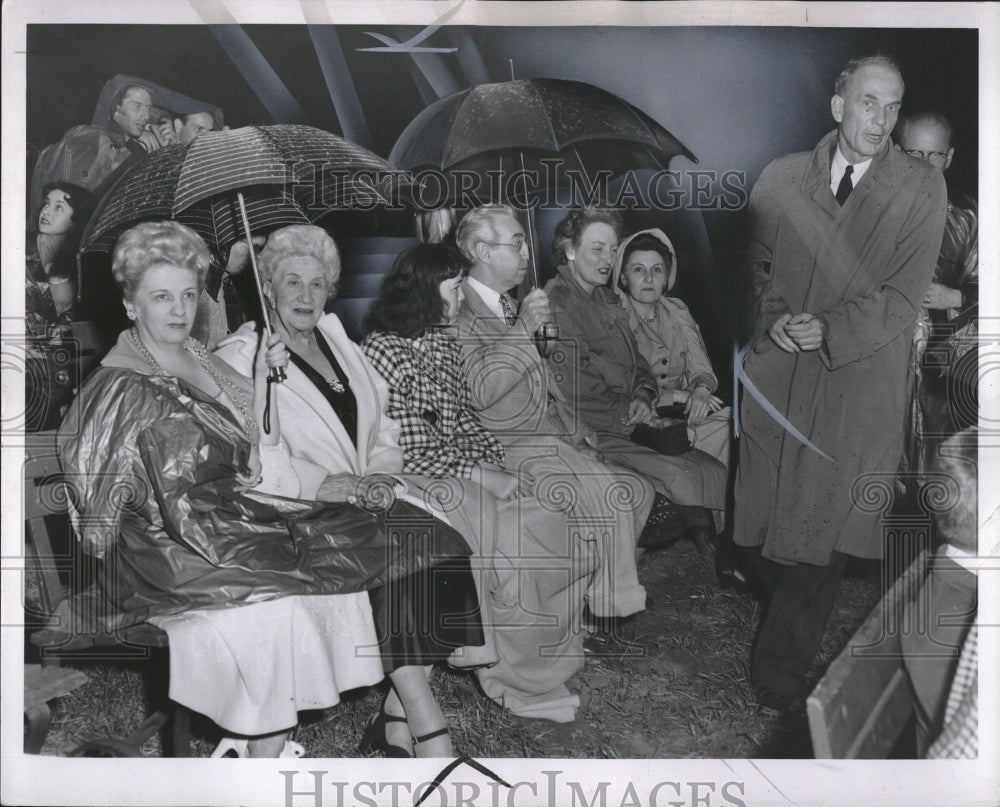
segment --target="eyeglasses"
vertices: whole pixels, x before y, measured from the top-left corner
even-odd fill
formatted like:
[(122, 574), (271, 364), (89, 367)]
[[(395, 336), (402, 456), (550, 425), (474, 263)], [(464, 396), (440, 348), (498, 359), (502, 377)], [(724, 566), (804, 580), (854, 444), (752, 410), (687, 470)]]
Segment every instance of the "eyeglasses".
[(949, 154), (936, 151), (931, 151), (927, 152), (915, 149), (903, 149), (904, 153), (910, 156), (929, 161), (933, 159), (942, 160), (946, 160)]
[(488, 245), (495, 246), (507, 246), (512, 247), (519, 252), (527, 246), (526, 240), (522, 237), (515, 237), (512, 242), (495, 242), (485, 241)]

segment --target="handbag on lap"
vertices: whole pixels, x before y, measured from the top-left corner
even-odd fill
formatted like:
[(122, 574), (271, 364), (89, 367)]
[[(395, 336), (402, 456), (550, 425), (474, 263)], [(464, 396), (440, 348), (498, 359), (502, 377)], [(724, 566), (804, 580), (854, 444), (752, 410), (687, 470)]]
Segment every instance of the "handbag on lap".
[(672, 456), (683, 454), (691, 450), (692, 445), (688, 437), (686, 420), (677, 423), (664, 426), (652, 426), (645, 424), (638, 424), (631, 433), (630, 438), (634, 443), (651, 449), (663, 455)]

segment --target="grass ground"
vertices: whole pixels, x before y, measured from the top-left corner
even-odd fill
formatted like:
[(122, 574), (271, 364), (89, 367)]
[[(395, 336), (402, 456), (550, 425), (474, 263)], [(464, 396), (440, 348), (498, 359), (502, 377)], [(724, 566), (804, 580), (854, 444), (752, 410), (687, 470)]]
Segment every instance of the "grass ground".
[[(626, 654), (593, 655), (569, 685), (582, 699), (576, 722), (565, 724), (519, 719), (485, 698), (471, 673), (440, 669), (431, 684), (447, 716), (457, 752), (476, 757), (635, 758), (716, 758), (809, 757), (811, 749), (804, 720), (762, 716), (757, 709), (748, 680), (747, 661), (761, 609), (752, 598), (718, 588), (710, 562), (700, 556), (693, 544), (679, 543), (646, 555), (639, 564), (640, 579), (655, 602), (624, 632)], [(84, 741), (97, 737), (123, 737), (135, 729), (146, 709), (142, 666), (76, 665), (88, 673), (91, 682), (56, 702), (53, 723), (42, 753), (63, 756)], [(320, 712), (302, 714), (297, 737), (310, 757), (354, 757), (365, 721), (378, 707), (380, 694), (373, 689), (347, 693), (339, 706)], [(811, 675), (815, 681), (875, 604), (880, 590), (875, 568), (851, 566), (839, 593), (822, 649)], [(211, 724), (195, 723), (197, 754), (209, 756), (219, 734)], [(142, 749), (145, 755), (159, 755), (159, 739), (154, 736)]]

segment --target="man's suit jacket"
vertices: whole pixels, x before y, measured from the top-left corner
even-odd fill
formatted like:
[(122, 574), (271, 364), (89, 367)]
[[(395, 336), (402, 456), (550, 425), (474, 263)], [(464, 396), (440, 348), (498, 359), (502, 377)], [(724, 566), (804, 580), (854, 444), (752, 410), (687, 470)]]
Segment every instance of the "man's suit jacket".
[(573, 406), (564, 396), (556, 379), (539, 353), (533, 337), (520, 319), (510, 326), (489, 308), (479, 295), (466, 283), (464, 288), (465, 296), (455, 324), (456, 337), (461, 345), (467, 378), (471, 389), (473, 405), (484, 425), (506, 445), (541, 435), (560, 436), (575, 446), (583, 441), (584, 431)]

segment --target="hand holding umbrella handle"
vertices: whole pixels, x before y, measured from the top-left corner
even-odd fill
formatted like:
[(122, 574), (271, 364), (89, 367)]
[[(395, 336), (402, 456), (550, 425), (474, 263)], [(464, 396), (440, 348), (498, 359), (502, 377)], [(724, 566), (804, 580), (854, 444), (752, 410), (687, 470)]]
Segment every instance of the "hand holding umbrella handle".
[(546, 322), (535, 332), (534, 336), (537, 348), (540, 354), (543, 358), (547, 358), (554, 344), (559, 338), (559, 326), (554, 322)]
[[(531, 284), (531, 289), (537, 289), (541, 287), (536, 259), (536, 246), (537, 236), (533, 208), (528, 206), (526, 210), (526, 228), (529, 247), (529, 265)], [(548, 357), (554, 343), (559, 337), (559, 329), (557, 323), (550, 321), (545, 321), (534, 333), (535, 343), (540, 355), (544, 358)], [(524, 162), (522, 153), (521, 158), (522, 173), (524, 173)]]

